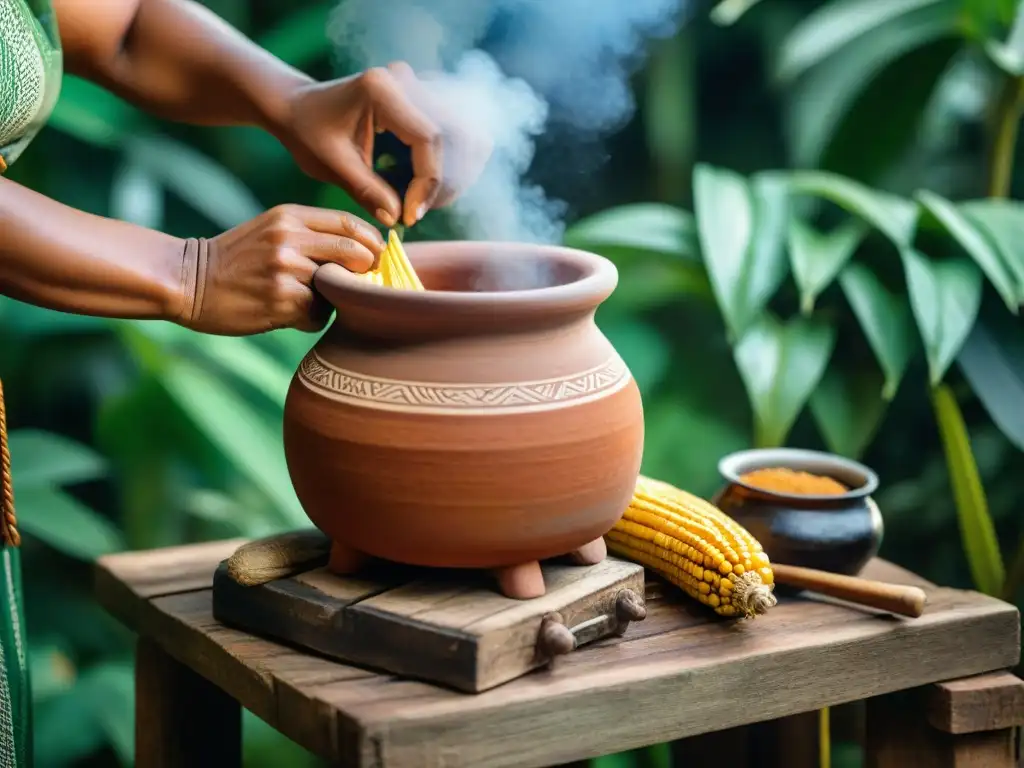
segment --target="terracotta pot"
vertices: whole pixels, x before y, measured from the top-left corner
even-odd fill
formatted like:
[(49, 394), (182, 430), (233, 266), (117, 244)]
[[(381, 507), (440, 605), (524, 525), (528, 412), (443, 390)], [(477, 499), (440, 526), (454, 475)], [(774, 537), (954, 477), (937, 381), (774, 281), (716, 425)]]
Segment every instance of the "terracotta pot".
[(285, 406), (284, 440), (289, 471), (299, 499), (311, 520), (334, 541), (330, 567), (341, 574), (354, 571), (367, 556), (413, 565), (496, 570), (501, 590), (513, 597), (533, 597), (545, 592), (538, 560), (573, 553), (578, 562), (597, 562), (605, 556), (603, 537), (628, 506), (639, 470), (643, 443), (642, 399), (626, 365), (594, 323), (595, 310), (614, 290), (618, 274), (609, 260), (573, 249), (516, 244), (460, 243), (410, 243), (406, 250), (427, 290), (416, 292), (377, 287), (332, 264), (320, 268), (315, 287), (338, 310), (333, 324), (302, 362), (292, 382)]
[[(879, 552), (884, 530), (881, 514), (871, 495), (877, 490), (879, 482), (876, 473), (861, 463), (834, 454), (794, 448), (743, 450), (725, 457), (719, 462), (719, 471), (726, 483), (711, 500), (715, 505), (742, 525), (761, 543), (773, 562), (830, 571), (855, 576)], [(842, 483), (851, 490), (840, 495), (809, 495), (786, 493), (758, 488), (741, 481), (740, 477), (749, 472), (770, 467), (782, 467), (830, 477)]]

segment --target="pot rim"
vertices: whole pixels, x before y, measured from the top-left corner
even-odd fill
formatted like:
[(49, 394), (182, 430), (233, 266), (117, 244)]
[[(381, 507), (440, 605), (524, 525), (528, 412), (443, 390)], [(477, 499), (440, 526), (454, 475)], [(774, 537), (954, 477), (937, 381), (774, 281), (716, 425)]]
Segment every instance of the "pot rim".
[(353, 300), (382, 306), (400, 304), (405, 309), (439, 307), (470, 309), (476, 307), (529, 307), (535, 305), (561, 309), (595, 308), (612, 293), (618, 282), (617, 268), (610, 260), (597, 254), (564, 246), (514, 242), (476, 241), (420, 241), (403, 245), (413, 265), (434, 260), (438, 262), (479, 261), (487, 254), (501, 256), (520, 254), (536, 257), (546, 257), (581, 271), (580, 278), (571, 282), (531, 289), (503, 291), (451, 291), (428, 289), (421, 291), (399, 291), (371, 283), (340, 265), (332, 263), (323, 264), (314, 275), (314, 286), (329, 299), (336, 296), (344, 302)]
[[(838, 502), (866, 497), (875, 492), (879, 485), (878, 474), (862, 463), (831, 453), (808, 449), (790, 448), (756, 448), (734, 452), (720, 459), (718, 466), (719, 473), (726, 481), (771, 498), (808, 502)], [(830, 476), (845, 483), (851, 490), (843, 494), (794, 494), (762, 488), (741, 481), (739, 476), (753, 470), (780, 467)]]

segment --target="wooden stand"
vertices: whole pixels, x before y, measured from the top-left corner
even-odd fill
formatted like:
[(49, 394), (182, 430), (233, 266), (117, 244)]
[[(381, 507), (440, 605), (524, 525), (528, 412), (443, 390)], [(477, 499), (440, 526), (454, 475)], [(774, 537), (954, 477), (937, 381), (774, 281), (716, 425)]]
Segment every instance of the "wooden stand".
[(259, 586), (243, 587), (229, 576), (224, 562), (218, 567), (213, 584), (213, 615), (219, 621), (262, 636), (282, 640), (340, 660), (445, 685), (471, 693), (487, 690), (552, 662), (554, 658), (600, 638), (622, 634), (630, 622), (645, 618), (643, 567), (610, 557), (593, 566), (546, 564), (542, 566), (547, 590), (544, 596), (523, 602), (497, 594), (492, 583), (471, 572), (434, 572), (390, 566), (360, 577), (339, 577), (322, 567)]

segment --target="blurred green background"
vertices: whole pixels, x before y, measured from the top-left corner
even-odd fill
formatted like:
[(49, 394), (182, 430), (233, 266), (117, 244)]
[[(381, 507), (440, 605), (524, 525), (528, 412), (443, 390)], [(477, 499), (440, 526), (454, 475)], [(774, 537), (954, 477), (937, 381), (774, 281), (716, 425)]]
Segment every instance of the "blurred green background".
[[(607, 163), (576, 174), (585, 190), (574, 190), (570, 168), (556, 191), (572, 204), (567, 242), (605, 254), (620, 267), (620, 288), (599, 314), (600, 324), (630, 364), (643, 391), (648, 426), (643, 471), (707, 496), (717, 488), (716, 461), (726, 452), (757, 444), (825, 448), (864, 459), (882, 476), (878, 499), (887, 526), (882, 555), (935, 581), (1017, 598), (1024, 568), (1020, 550), (1024, 423), (1024, 343), (1018, 309), (1024, 297), (1024, 208), (1006, 200), (1021, 188), (1023, 170), (1014, 162), (1024, 68), (1024, 28), (1016, 0), (727, 0), (694, 4), (680, 34), (656, 44), (633, 82), (639, 110), (629, 124), (606, 142)], [(130, 764), (132, 751), (132, 639), (90, 599), (90, 561), (104, 553), (242, 535), (259, 536), (305, 523), (284, 468), (280, 432), (282, 402), (291, 372), (315, 339), (290, 331), (245, 340), (201, 337), (173, 326), (76, 318), (0, 299), (0, 373), (8, 398), (17, 503), (25, 540), (23, 557), (40, 766)], [(162, 123), (69, 76), (51, 124), (12, 170), (10, 177), (69, 205), (187, 236), (211, 236), (277, 203), (292, 202), (353, 209), (346, 195), (302, 176), (275, 140), (249, 129), (198, 129)], [(334, 3), (315, 0), (205, 0), (208, 6), (282, 58), (322, 79), (350, 71), (324, 35)], [(314, 764), (302, 752), (252, 717), (245, 724), (247, 766)], [(407, 235), (410, 240), (451, 236), (443, 213), (434, 213)], [(538, 166), (565, 150), (554, 141), (540, 147)]]

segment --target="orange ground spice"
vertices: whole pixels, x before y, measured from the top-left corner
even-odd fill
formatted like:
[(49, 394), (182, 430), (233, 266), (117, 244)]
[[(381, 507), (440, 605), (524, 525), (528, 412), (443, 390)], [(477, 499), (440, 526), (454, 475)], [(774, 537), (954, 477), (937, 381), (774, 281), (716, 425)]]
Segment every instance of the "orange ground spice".
[(764, 490), (799, 495), (840, 495), (848, 492), (849, 488), (832, 478), (787, 468), (763, 468), (741, 475), (740, 480), (746, 484)]

